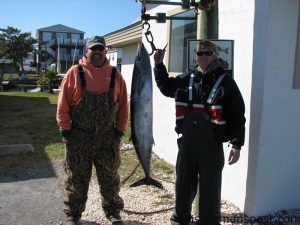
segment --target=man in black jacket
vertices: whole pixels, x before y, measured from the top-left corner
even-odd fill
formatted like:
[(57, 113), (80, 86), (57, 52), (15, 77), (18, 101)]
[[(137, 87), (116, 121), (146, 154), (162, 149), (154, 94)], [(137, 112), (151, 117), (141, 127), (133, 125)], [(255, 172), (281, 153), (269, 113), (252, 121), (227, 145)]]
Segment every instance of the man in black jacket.
[(238, 87), (233, 79), (223, 70), (227, 67), (227, 63), (221, 59), (217, 58), (217, 46), (211, 41), (205, 40), (198, 43), (197, 48), (197, 54), (196, 59), (198, 65), (194, 72), (188, 72), (175, 77), (169, 77), (167, 70), (163, 63), (164, 51), (157, 51), (154, 56), (155, 66), (154, 70), (156, 82), (159, 89), (165, 96), (175, 98), (176, 108), (176, 131), (180, 137), (177, 141), (179, 149), (176, 166), (176, 201), (175, 212), (171, 219), (171, 224), (182, 225), (189, 225), (191, 218), (191, 207), (196, 194), (198, 181), (199, 179), (200, 185), (199, 213), (200, 219), (196, 224), (203, 225), (219, 225), (220, 215), (221, 187), (222, 171), (224, 164), (224, 155), (222, 143), (229, 141), (232, 145), (228, 161), (230, 165), (235, 163), (239, 160), (241, 147), (244, 143), (245, 127), (245, 119), (244, 115), (245, 111), (244, 102)]

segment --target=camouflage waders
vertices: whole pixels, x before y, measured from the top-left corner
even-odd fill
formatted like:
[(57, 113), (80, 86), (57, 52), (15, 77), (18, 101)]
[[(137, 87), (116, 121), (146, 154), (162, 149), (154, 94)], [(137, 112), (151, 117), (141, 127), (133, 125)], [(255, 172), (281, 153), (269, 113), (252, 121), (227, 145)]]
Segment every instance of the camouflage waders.
[(107, 93), (94, 93), (86, 92), (83, 70), (79, 66), (82, 87), (82, 94), (78, 103), (72, 107), (71, 112), (72, 128), (70, 136), (66, 144), (65, 169), (67, 177), (65, 184), (66, 191), (64, 201), (66, 207), (64, 210), (68, 217), (79, 220), (83, 211), (85, 210), (85, 205), (87, 200), (87, 196), (92, 170), (92, 165), (94, 164), (96, 171), (100, 191), (102, 198), (102, 206), (107, 217), (114, 215), (119, 215), (120, 210), (122, 210), (124, 206), (123, 200), (118, 194), (120, 190), (120, 178), (118, 172), (120, 164), (120, 153), (119, 151), (120, 139), (116, 137), (114, 128), (116, 117), (117, 107), (113, 95), (115, 76), (114, 68), (111, 77), (110, 88)]
[(200, 180), (199, 211), (200, 221), (196, 224), (207, 225), (219, 225), (221, 200), (221, 183), (222, 171), (224, 164), (224, 156), (222, 143), (215, 138), (209, 115), (202, 113), (196, 113), (189, 109), (184, 118), (182, 137), (178, 139), (179, 150), (177, 159), (176, 168), (177, 179), (176, 180), (176, 201), (175, 214), (172, 220), (179, 222), (182, 225), (189, 225), (191, 218), (191, 207), (197, 191), (198, 175)]

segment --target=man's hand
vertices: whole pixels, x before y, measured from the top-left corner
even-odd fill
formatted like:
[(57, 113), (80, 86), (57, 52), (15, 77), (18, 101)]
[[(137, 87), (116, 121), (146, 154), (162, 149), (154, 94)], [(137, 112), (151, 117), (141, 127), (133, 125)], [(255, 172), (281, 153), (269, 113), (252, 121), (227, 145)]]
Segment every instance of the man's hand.
[(235, 163), (239, 160), (240, 154), (240, 149), (232, 148), (229, 155), (228, 161), (229, 165), (231, 165)]
[(121, 142), (122, 136), (123, 138), (124, 133), (120, 131), (115, 128), (114, 127), (115, 136), (118, 141)]
[(69, 130), (64, 130), (60, 131), (62, 138), (63, 142), (66, 143), (67, 143), (68, 140), (70, 136), (71, 131)]
[(159, 50), (155, 51), (154, 57), (154, 61), (156, 65), (157, 65), (163, 62), (164, 57), (165, 53), (165, 50), (161, 50), (157, 49)]

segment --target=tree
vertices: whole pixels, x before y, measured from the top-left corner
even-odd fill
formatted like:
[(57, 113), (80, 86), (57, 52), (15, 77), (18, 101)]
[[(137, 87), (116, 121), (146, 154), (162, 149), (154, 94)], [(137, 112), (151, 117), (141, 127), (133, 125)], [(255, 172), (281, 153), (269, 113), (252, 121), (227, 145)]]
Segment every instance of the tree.
[(27, 32), (21, 33), (21, 30), (18, 29), (13, 27), (7, 26), (7, 28), (0, 28), (0, 58), (4, 58), (12, 60), (12, 62), (16, 70), (20, 76), (24, 73), (23, 61), (28, 57), (29, 53), (33, 53), (34, 51), (34, 47), (33, 45), (38, 42), (35, 38), (31, 37), (31, 32)]
[(49, 86), (49, 93), (53, 94), (54, 93), (53, 89), (53, 85), (56, 80), (56, 78), (57, 72), (52, 70), (50, 70), (46, 72), (46, 77), (48, 78)]
[(54, 93), (53, 88), (53, 86), (57, 81), (58, 80), (56, 76), (57, 74), (57, 72), (53, 70), (48, 70), (48, 71), (41, 74), (40, 75), (38, 78), (37, 84), (41, 89), (41, 91), (44, 91), (44, 87), (47, 86), (48, 86), (49, 90), (49, 93), (53, 94)]

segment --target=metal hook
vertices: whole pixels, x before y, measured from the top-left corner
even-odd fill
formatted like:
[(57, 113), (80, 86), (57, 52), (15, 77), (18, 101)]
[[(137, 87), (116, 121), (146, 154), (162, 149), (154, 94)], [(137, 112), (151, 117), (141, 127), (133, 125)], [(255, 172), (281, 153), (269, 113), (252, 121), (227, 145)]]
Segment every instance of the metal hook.
[[(154, 45), (153, 38), (151, 31), (147, 31), (146, 33), (145, 31), (146, 40), (147, 38), (148, 43), (150, 43), (151, 49), (152, 50), (150, 54), (148, 55), (152, 55), (154, 52), (155, 50), (156, 52), (156, 46)], [(149, 40), (149, 35), (151, 38), (151, 40)]]
[(145, 33), (145, 36), (147, 40), (151, 46), (152, 52), (148, 55), (152, 55), (154, 52), (155, 50), (156, 52), (156, 46), (155, 48), (153, 36), (150, 30), (150, 23), (149, 25), (148, 21), (145, 21), (142, 25), (143, 30), (146, 24), (147, 26), (148, 24), (148, 27)]
[(142, 25), (143, 30), (144, 28), (145, 27), (143, 26), (148, 25), (147, 31), (145, 32), (150, 32), (150, 25), (148, 21), (145, 21)]

